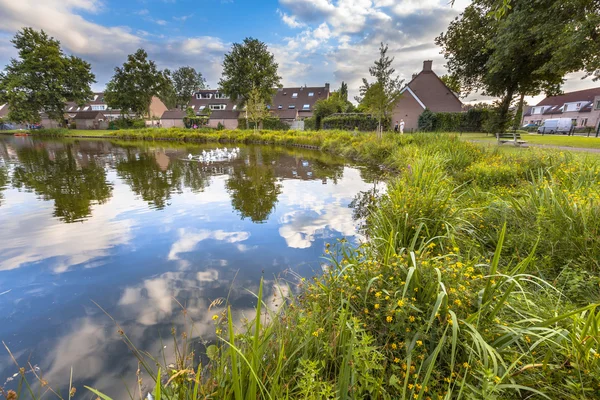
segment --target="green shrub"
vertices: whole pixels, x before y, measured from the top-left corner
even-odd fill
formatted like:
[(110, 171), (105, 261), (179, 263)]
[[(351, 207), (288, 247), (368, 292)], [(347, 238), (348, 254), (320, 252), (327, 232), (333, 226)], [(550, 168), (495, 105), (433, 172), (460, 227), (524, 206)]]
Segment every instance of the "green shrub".
[[(274, 117), (265, 118), (262, 122), (262, 129), (265, 130), (282, 131), (286, 131), (290, 129), (290, 125), (282, 121), (278, 118)], [(242, 117), (238, 119), (238, 129), (246, 129), (246, 118)], [(248, 129), (254, 129), (255, 123), (248, 121)]]
[(317, 128), (316, 124), (317, 124), (316, 118), (314, 117), (309, 117), (311, 118), (306, 118), (304, 121), (304, 129), (307, 130), (316, 130)]
[[(378, 126), (378, 120), (367, 114), (349, 114), (345, 115), (334, 115), (322, 119), (322, 128), (328, 130), (332, 129), (347, 130), (353, 130), (357, 129), (360, 131), (376, 131)], [(382, 122), (383, 126), (389, 126), (390, 120)]]
[(418, 130), (428, 132), (487, 132), (488, 127), (487, 125), (493, 111), (489, 109), (471, 109), (466, 112), (459, 113), (455, 112), (439, 112), (435, 113), (426, 108), (418, 118)]

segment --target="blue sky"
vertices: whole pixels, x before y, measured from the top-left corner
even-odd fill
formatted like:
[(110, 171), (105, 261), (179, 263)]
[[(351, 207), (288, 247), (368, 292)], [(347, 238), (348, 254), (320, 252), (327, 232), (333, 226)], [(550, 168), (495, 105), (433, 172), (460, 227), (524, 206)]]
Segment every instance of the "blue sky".
[[(93, 87), (101, 91), (112, 75), (114, 67), (123, 63), (126, 56), (142, 46), (161, 68), (175, 69), (188, 64), (204, 74), (211, 88), (217, 88), (223, 56), (233, 44), (251, 36), (266, 42), (277, 60), (284, 85), (322, 85), (327, 81), (336, 89), (342, 80), (348, 82), (351, 96), (356, 94), (362, 78), (368, 76), (368, 68), (377, 56), (378, 46), (381, 41), (389, 43), (391, 55), (396, 57), (394, 66), (400, 76), (409, 81), (412, 74), (421, 70), (423, 60), (432, 58), (435, 71), (440, 75), (445, 74), (444, 61), (433, 39), (447, 28), (448, 23), (469, 4), (471, 0), (456, 0), (452, 6), (444, 0), (125, 0), (0, 0), (0, 65), (5, 65), (15, 52), (9, 41), (17, 30), (25, 26), (43, 29), (61, 41), (66, 52), (82, 57), (91, 63), (98, 82)], [(576, 90), (594, 86), (591, 80), (579, 80), (575, 74), (567, 82), (564, 90)], [(483, 96), (472, 94), (467, 100), (486, 100)]]

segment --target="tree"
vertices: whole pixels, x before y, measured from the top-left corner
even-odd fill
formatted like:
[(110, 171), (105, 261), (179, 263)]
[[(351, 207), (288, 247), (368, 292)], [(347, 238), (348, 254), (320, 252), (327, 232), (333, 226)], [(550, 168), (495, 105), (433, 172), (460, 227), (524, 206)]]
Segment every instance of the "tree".
[(342, 80), (341, 85), (339, 91), (338, 91), (340, 99), (347, 102), (348, 100), (348, 84), (343, 81)]
[(174, 90), (176, 97), (176, 106), (182, 109), (186, 108), (191, 98), (197, 90), (204, 89), (206, 86), (206, 82), (201, 73), (196, 71), (193, 67), (187, 66), (178, 68), (172, 75), (172, 81)]
[(457, 19), (450, 24), (447, 32), (436, 38), (436, 43), (441, 46), (448, 61), (448, 69), (459, 81), (464, 94), (480, 89), (484, 94), (500, 97), (496, 130), (502, 131), (512, 122), (509, 108), (515, 97), (519, 97), (518, 110), (522, 110), (524, 97), (545, 92), (550, 95), (559, 91), (565, 74), (583, 69), (590, 74), (597, 74), (600, 61), (598, 57), (600, 32), (598, 25), (600, 21), (599, 0), (538, 0), (534, 2), (527, 0), (510, 0), (510, 8), (506, 8), (498, 15), (498, 0), (474, 0)]
[(49, 36), (43, 31), (37, 31), (31, 28), (25, 28), (16, 34), (11, 41), (18, 52), (18, 59), (11, 59), (4, 72), (0, 74), (0, 103), (8, 103), (9, 109), (8, 119), (14, 122), (41, 122), (40, 112), (46, 113), (50, 119), (60, 123), (64, 122), (65, 102), (71, 101), (81, 105), (85, 104), (93, 95), (90, 85), (95, 82), (95, 77), (91, 70), (90, 64), (77, 57), (65, 55), (60, 46), (60, 42)]
[(170, 80), (168, 75), (168, 71), (160, 71), (152, 60), (148, 60), (147, 53), (142, 49), (138, 49), (135, 53), (128, 56), (127, 60), (122, 67), (116, 67), (114, 75), (107, 85), (105, 93), (105, 98), (108, 105), (114, 109), (120, 109), (122, 115), (133, 113), (139, 116), (150, 115), (150, 107), (153, 96), (159, 96), (169, 91)]
[(370, 75), (376, 79), (375, 83), (370, 83), (363, 77), (363, 86), (361, 86), (360, 91), (362, 98), (358, 98), (361, 104), (362, 108), (375, 115), (378, 120), (378, 134), (380, 135), (383, 129), (383, 123), (389, 124), (391, 120), (391, 114), (396, 104), (400, 98), (403, 81), (398, 77), (394, 77), (395, 69), (391, 66), (395, 58), (387, 56), (388, 46), (381, 43), (379, 50), (380, 54), (379, 59), (374, 62), (374, 66), (369, 68)]
[(274, 92), (274, 88), (281, 87), (281, 77), (277, 74), (278, 64), (275, 62), (273, 54), (269, 52), (266, 44), (256, 39), (250, 38), (245, 38), (242, 44), (234, 43), (231, 51), (225, 55), (223, 66), (223, 73), (219, 83), (221, 91), (230, 97), (232, 101), (237, 103), (242, 108), (254, 87), (260, 94), (260, 98), (264, 104), (268, 104), (272, 101), (272, 97)]
[(458, 95), (459, 97), (463, 97), (461, 95), (461, 89), (460, 80), (456, 77), (457, 76), (445, 74), (447, 75), (442, 75), (440, 78), (448, 88)]
[(254, 126), (254, 131), (256, 132), (261, 122), (270, 115), (270, 111), (267, 108), (265, 104), (262, 100), (260, 92), (257, 88), (253, 88), (248, 97), (246, 103), (246, 113), (248, 121), (253, 122)]
[(316, 129), (320, 129), (322, 119), (336, 113), (345, 113), (354, 111), (354, 105), (347, 100), (347, 91), (346, 94), (346, 99), (344, 99), (343, 92), (345, 84), (342, 81), (342, 86), (338, 92), (334, 92), (326, 99), (321, 99), (316, 102), (314, 108), (313, 116), (315, 119)]

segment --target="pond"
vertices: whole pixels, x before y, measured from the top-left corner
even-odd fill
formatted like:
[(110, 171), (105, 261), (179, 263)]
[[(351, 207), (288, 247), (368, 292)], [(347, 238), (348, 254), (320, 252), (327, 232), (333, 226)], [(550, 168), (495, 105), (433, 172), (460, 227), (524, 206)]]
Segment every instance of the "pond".
[[(227, 297), (234, 310), (236, 321), (252, 316), (261, 275), (265, 278), (265, 298), (286, 287), (280, 282), (291, 282), (292, 289), (298, 278), (321, 273), (325, 244), (342, 237), (355, 242), (361, 240), (350, 204), (357, 195), (378, 186), (377, 173), (319, 152), (300, 149), (263, 146), (244, 146), (225, 150), (225, 145), (202, 145), (91, 140), (53, 140), (0, 136), (0, 337), (23, 366), (28, 360), (56, 390), (67, 388), (71, 367), (79, 394), (86, 394), (83, 384), (99, 388), (116, 399), (129, 398), (125, 385), (133, 389), (137, 361), (126, 349), (114, 323), (103, 311), (116, 320), (137, 347), (155, 355), (172, 350), (171, 329), (184, 330), (183, 305), (195, 323), (194, 340), (202, 344), (215, 339), (213, 315), (223, 310), (223, 304), (208, 310), (213, 301)], [(17, 379), (10, 381), (16, 370), (4, 348), (0, 354), (0, 386), (12, 387)]]

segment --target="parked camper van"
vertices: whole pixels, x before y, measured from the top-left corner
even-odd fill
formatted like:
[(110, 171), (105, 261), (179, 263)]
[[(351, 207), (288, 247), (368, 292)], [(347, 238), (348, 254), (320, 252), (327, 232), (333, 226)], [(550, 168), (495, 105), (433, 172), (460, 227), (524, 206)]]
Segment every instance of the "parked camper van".
[(540, 133), (548, 133), (552, 134), (557, 133), (569, 133), (572, 127), (572, 123), (571, 119), (567, 118), (558, 118), (556, 119), (548, 119), (543, 122), (541, 126), (539, 126), (537, 132)]

